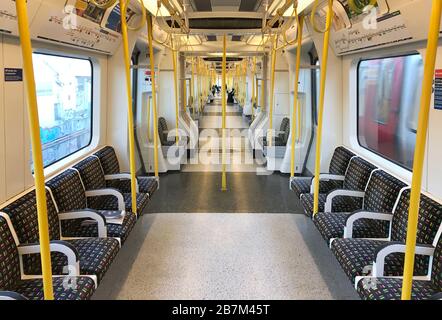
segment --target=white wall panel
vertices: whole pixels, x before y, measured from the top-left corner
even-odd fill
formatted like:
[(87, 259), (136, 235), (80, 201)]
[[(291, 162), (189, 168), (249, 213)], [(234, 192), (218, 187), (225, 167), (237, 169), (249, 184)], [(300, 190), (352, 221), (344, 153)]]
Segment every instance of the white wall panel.
[[(6, 196), (9, 198), (23, 191), (25, 187), (25, 175), (23, 166), (25, 159), (23, 148), (25, 144), (24, 133), (24, 116), (25, 111), (24, 104), (24, 91), (23, 82), (5, 82), (4, 85), (5, 123), (6, 139), (5, 143), (6, 151), (6, 179), (7, 183), (6, 190)], [(17, 39), (5, 37), (3, 45), (4, 63), (4, 67), (9, 68), (22, 68), (22, 61), (20, 48), (17, 44)]]

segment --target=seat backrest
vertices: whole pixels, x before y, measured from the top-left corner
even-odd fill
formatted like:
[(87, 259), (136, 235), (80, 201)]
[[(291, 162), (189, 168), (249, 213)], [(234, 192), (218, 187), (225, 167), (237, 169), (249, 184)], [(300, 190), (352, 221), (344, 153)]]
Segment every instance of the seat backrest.
[[(439, 228), (442, 222), (442, 205), (424, 195), (421, 195), (420, 205), (418, 219), (418, 223), (417, 236), (416, 240), (418, 244), (432, 244)], [(407, 189), (402, 193), (395, 211), (393, 217), (391, 235), (391, 240), (394, 241), (405, 242), (406, 238), (408, 222), (408, 218), (410, 199), (411, 190)]]
[(382, 170), (377, 170), (372, 173), (370, 180), (368, 184), (365, 196), (363, 209), (371, 212), (388, 213), (392, 213), (396, 202), (399, 196), (400, 191), (407, 186), (405, 183)]
[(99, 159), (93, 156), (89, 156), (74, 166), (78, 171), (80, 173), (81, 179), (86, 190), (93, 190), (102, 189), (106, 188), (106, 182), (104, 173)]
[(348, 190), (363, 191), (365, 190), (372, 171), (376, 169), (376, 166), (363, 159), (359, 157), (354, 157), (350, 162), (348, 169), (346, 173), (344, 182), (343, 184), (343, 188)]
[(83, 209), (87, 207), (87, 201), (84, 188), (80, 177), (78, 172), (72, 169), (68, 169), (50, 180), (46, 184), (51, 190), (58, 208), (60, 212), (66, 211), (70, 211), (74, 210)]
[(120, 173), (120, 168), (118, 159), (115, 151), (113, 147), (109, 146), (107, 146), (102, 149), (96, 152), (94, 155), (98, 157), (99, 159), (104, 172), (107, 175), (112, 174), (116, 174)]
[(439, 290), (439, 292), (442, 292), (442, 234), (439, 238), (433, 257), (432, 272), (431, 278), (433, 283)]
[[(18, 199), (1, 210), (1, 211), (6, 213), (10, 218), (14, 229), (21, 244), (38, 243), (39, 239), (38, 217), (36, 195), (35, 190), (33, 190)], [(50, 240), (60, 240), (60, 226), (57, 211), (50, 194), (48, 190), (46, 193), (46, 198)]]
[(279, 135), (282, 139), (282, 143), (287, 144), (290, 132), (290, 122), (289, 118), (283, 118), (283, 119), (280, 126), (280, 131), (283, 132)]
[(355, 156), (355, 154), (349, 150), (344, 147), (340, 147), (336, 148), (333, 155), (331, 160), (329, 169), (329, 173), (336, 175), (345, 175), (346, 172), (350, 162), (351, 158)]
[(167, 133), (168, 129), (167, 123), (164, 117), (160, 117), (158, 120), (158, 133), (160, 138), (161, 144), (161, 145), (165, 145), (167, 142), (167, 137), (164, 135)]
[(13, 236), (6, 219), (0, 215), (0, 291), (13, 291), (17, 283), (21, 279), (20, 270), (20, 265), (18, 252), (16, 243)]

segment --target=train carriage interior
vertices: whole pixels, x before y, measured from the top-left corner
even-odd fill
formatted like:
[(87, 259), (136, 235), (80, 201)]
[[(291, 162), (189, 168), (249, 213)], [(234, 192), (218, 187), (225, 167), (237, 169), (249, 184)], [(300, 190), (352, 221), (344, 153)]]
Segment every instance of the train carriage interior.
[[(442, 300), (442, 150), (442, 56), (441, 0), (4, 0), (0, 1), (0, 143), (0, 300), (434, 300)], [(253, 313), (250, 305), (247, 309), (220, 309), (231, 315)], [(253, 312), (257, 316), (269, 311), (258, 306)]]

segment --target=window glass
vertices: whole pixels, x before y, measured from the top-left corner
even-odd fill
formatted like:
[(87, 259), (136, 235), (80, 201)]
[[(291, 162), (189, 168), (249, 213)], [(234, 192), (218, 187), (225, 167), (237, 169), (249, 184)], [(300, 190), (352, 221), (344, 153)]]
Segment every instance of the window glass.
[(40, 130), (43, 153), (44, 166), (46, 167), (84, 148), (90, 144), (92, 137), (92, 65), (89, 60), (35, 53), (33, 55), (40, 125)]
[(419, 54), (404, 56), (360, 61), (358, 69), (358, 139), (361, 146), (370, 150), (408, 169), (412, 169), (416, 136), (417, 122), (423, 73), (423, 60)]

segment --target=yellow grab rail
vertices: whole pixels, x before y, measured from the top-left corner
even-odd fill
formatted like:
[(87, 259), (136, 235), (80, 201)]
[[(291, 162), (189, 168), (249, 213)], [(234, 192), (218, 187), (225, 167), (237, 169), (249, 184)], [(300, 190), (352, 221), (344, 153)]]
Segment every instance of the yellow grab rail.
[(194, 118), (195, 116), (195, 105), (194, 107), (195, 101), (195, 78), (194, 80), (195, 74), (194, 76), (195, 69), (195, 65), (194, 58), (192, 58), (191, 67), (191, 82), (190, 86), (191, 86), (192, 107), (192, 111)]
[(152, 90), (153, 112), (153, 118), (154, 124), (153, 122), (154, 132), (154, 164), (155, 178), (159, 180), (158, 159), (159, 155), (158, 154), (158, 123), (157, 104), (156, 91), (155, 66), (153, 44), (153, 33), (152, 16), (148, 14), (147, 20), (148, 34), (149, 56), (151, 72)]
[(178, 94), (179, 96), (177, 69), (177, 55), (175, 50), (172, 50), (173, 67), (174, 71), (174, 90), (175, 96), (176, 126), (176, 142), (178, 145), (179, 139), (179, 99)]
[(227, 59), (226, 57), (227, 43), (226, 34), (223, 37), (223, 48), (222, 71), (222, 191), (227, 191), (226, 165), (226, 154), (225, 156), (226, 150), (225, 151), (226, 144), (226, 139), (225, 135), (226, 127), (226, 106), (227, 102), (226, 89), (226, 71)]
[(294, 93), (294, 97), (293, 116), (291, 134), (291, 178), (294, 178), (295, 174), (295, 155), (297, 124), (297, 114), (298, 104), (299, 80), (301, 57), (302, 46), (303, 28), (304, 17), (299, 17), (296, 13), (297, 21), (297, 28), (298, 32), (297, 37), (297, 44), (296, 67), (295, 76)]
[(25, 81), (27, 100), (28, 117), (31, 139), (33, 163), (37, 205), (39, 237), (42, 269), (44, 298), (49, 301), (54, 299), (52, 277), (49, 230), (48, 221), (46, 195), (44, 170), (41, 141), (39, 119), (35, 81), (32, 56), (32, 48), (29, 30), (29, 24), (26, 0), (16, 0), (16, 6), (21, 47), (23, 59), (23, 67), (26, 78)]
[(131, 194), (132, 212), (137, 216), (137, 192), (136, 188), (137, 184), (136, 170), (135, 153), (134, 121), (133, 118), (132, 92), (130, 66), (131, 57), (129, 51), (128, 31), (127, 27), (126, 18), (126, 5), (129, 3), (122, 0), (120, 0), (121, 16), (121, 26), (123, 42), (124, 58), (126, 79), (127, 101), (128, 130), (129, 146), (129, 155), (131, 182)]
[[(316, 21), (315, 16), (318, 10), (318, 8), (320, 4), (320, 0), (315, 0), (311, 13), (310, 20), (312, 26), (315, 31), (319, 33), (326, 33), (330, 31), (331, 25), (326, 22), (326, 26), (324, 30), (321, 30), (317, 25)], [(329, 11), (332, 11), (332, 4), (330, 7), (330, 1), (329, 3)], [(328, 18), (328, 14), (327, 12), (327, 16)]]
[(318, 213), (319, 203), (319, 181), (320, 171), (321, 151), (323, 120), (325, 93), (326, 79), (327, 71), (328, 55), (329, 45), (330, 31), (332, 22), (333, 14), (333, 0), (328, 0), (328, 9), (326, 21), (326, 31), (324, 35), (323, 47), (323, 51), (321, 65), (320, 88), (320, 96), (318, 110), (318, 116), (317, 135), (316, 148), (315, 171), (314, 196), (314, 202), (313, 215), (316, 215)]
[(422, 180), (427, 135), (432, 92), (435, 66), (439, 35), (439, 28), (441, 20), (442, 1), (438, 0), (433, 0), (429, 30), (427, 48), (425, 58), (424, 74), (417, 132), (415, 152), (414, 155), (412, 185), (411, 190), (407, 232), (405, 261), (404, 268), (404, 275), (402, 287), (402, 300), (410, 300), (411, 296), (414, 267), (416, 239)]
[(273, 143), (273, 119), (274, 101), (275, 79), (276, 57), (277, 52), (276, 49), (276, 43), (277, 43), (276, 39), (274, 39), (274, 43), (272, 51), (271, 73), (271, 83), (270, 100), (269, 121), (269, 128), (267, 136), (268, 138), (268, 146), (272, 147)]

